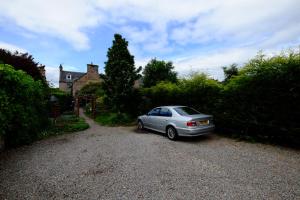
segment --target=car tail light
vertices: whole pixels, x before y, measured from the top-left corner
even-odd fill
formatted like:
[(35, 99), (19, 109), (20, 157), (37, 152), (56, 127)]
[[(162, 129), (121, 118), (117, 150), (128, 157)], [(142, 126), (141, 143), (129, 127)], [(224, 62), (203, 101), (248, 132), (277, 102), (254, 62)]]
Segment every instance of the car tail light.
[(197, 125), (196, 121), (188, 121), (187, 124), (187, 126), (197, 126)]

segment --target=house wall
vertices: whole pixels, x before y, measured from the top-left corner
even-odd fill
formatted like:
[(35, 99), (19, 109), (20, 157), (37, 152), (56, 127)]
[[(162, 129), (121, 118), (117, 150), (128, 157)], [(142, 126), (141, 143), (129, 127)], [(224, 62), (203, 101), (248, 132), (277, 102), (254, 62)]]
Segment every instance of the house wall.
[(91, 74), (88, 73), (79, 79), (75, 81), (74, 80), (73, 87), (73, 94), (71, 95), (75, 96), (77, 91), (79, 91), (81, 88), (90, 83), (95, 83), (103, 81), (100, 79), (98, 73), (95, 77), (94, 73), (91, 77)]
[[(87, 73), (78, 79), (73, 81), (74, 82), (67, 82), (63, 81), (59, 82), (59, 86), (60, 90), (67, 92), (71, 92), (72, 89), (72, 95), (75, 96), (77, 91), (79, 91), (81, 88), (89, 83), (94, 82), (100, 82), (102, 81), (99, 76), (98, 69), (98, 65), (88, 64), (87, 65)], [(61, 78), (63, 70), (62, 66), (60, 66), (60, 81), (61, 79)], [(69, 87), (70, 85), (71, 83), (71, 88)]]
[(90, 80), (99, 80), (98, 66), (97, 65), (89, 64), (87, 66), (87, 79)]
[(71, 92), (71, 90), (68, 86), (66, 82), (59, 82), (59, 89), (65, 92)]

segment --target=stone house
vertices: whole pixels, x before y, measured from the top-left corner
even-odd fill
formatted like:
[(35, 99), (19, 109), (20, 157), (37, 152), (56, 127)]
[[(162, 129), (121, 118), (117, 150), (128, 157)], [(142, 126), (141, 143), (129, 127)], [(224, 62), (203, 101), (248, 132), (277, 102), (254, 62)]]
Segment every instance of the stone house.
[(63, 69), (62, 65), (59, 66), (60, 73), (59, 76), (59, 89), (63, 91), (68, 92), (75, 96), (77, 91), (79, 91), (81, 88), (89, 83), (101, 82), (102, 80), (99, 75), (98, 69), (98, 65), (91, 64), (87, 64), (87, 72), (85, 73), (81, 72), (65, 71)]

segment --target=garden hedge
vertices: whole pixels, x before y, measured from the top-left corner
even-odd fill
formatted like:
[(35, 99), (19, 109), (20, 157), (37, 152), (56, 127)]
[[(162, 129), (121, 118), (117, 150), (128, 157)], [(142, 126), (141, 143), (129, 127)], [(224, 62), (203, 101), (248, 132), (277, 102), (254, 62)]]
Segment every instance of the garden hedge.
[(39, 80), (36, 81), (30, 76), (23, 71), (19, 70), (15, 70), (12, 66), (5, 64), (0, 64), (0, 134), (4, 139), (6, 147), (11, 147), (23, 144), (28, 144), (38, 138), (38, 134), (48, 125), (47, 105), (47, 97), (43, 83)]
[(235, 76), (223, 83), (213, 80), (202, 74), (197, 74), (188, 79), (181, 80), (177, 83), (168, 83), (162, 82), (152, 87), (142, 89), (143, 100), (141, 104), (141, 109), (143, 113), (156, 106), (167, 105), (184, 105), (191, 106), (202, 112), (214, 115), (217, 131), (228, 134), (232, 134), (243, 137), (248, 137), (271, 141), (290, 143), (300, 145), (300, 74), (300, 53), (291, 52), (271, 57), (267, 57), (259, 55), (244, 65)]

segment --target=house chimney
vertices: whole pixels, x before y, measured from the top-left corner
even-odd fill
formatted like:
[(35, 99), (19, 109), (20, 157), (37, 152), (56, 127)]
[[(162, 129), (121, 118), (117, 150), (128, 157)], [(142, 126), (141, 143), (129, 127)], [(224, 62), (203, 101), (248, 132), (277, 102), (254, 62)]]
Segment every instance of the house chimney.
[(98, 75), (98, 65), (94, 65), (92, 62), (91, 64), (87, 64), (87, 73), (97, 73)]
[(59, 70), (62, 71), (63, 71), (63, 67), (60, 63)]

